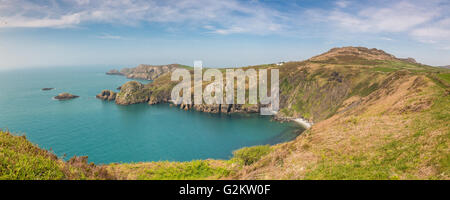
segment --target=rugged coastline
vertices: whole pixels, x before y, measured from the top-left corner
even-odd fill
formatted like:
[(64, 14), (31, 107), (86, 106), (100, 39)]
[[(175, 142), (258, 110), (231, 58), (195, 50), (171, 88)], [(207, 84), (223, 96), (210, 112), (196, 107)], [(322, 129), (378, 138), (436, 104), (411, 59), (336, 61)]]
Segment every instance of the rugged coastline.
[[(370, 92), (377, 89), (386, 75), (370, 69), (370, 65), (379, 65), (389, 62), (397, 62), (419, 67), (423, 65), (415, 63), (412, 59), (404, 59), (398, 58), (381, 50), (361, 47), (346, 47), (342, 48), (335, 48), (325, 53), (300, 62), (287, 62), (281, 67), (275, 64), (260, 66), (248, 66), (256, 68), (280, 68), (280, 111), (276, 115), (275, 119), (289, 118), (309, 128), (309, 123), (323, 120), (338, 112), (346, 99), (352, 96), (362, 98)], [(121, 90), (117, 95), (115, 102), (120, 105), (126, 105), (140, 103), (156, 104), (161, 103), (170, 103), (171, 89), (178, 83), (170, 81), (171, 72), (176, 69), (187, 67), (176, 64), (156, 66), (148, 65), (140, 65), (135, 68), (127, 68), (120, 70), (120, 74), (124, 75), (129, 78), (138, 78), (154, 81), (145, 85), (135, 81), (131, 81), (121, 86)], [(188, 105), (180, 104), (180, 109), (214, 113), (258, 113), (261, 105), (208, 105), (204, 104), (198, 105)], [(372, 75), (360, 74), (360, 70), (368, 69), (366, 73)], [(335, 67), (343, 62), (349, 67)], [(111, 70), (108, 74), (117, 74), (118, 70)], [(322, 67), (327, 64), (331, 67)]]
[[(447, 133), (450, 128), (450, 93), (449, 70), (415, 63), (410, 60), (403, 60), (376, 49), (348, 47), (335, 49), (306, 61), (287, 62), (280, 67), (280, 110), (273, 119), (288, 121), (292, 120), (311, 127), (291, 141), (271, 146), (247, 147), (234, 152), (231, 160), (207, 160), (184, 162), (163, 162), (117, 163), (102, 165), (88, 164), (86, 157), (79, 157), (66, 161), (58, 159), (54, 155), (31, 144), (23, 137), (13, 136), (7, 132), (1, 132), (0, 136), (5, 145), (0, 146), (6, 157), (7, 166), (21, 172), (6, 174), (6, 178), (16, 179), (21, 177), (36, 179), (234, 179), (446, 179), (450, 179), (449, 151), (450, 141)], [(155, 104), (169, 102), (170, 92), (176, 83), (170, 81), (170, 71), (160, 75), (147, 85), (134, 81), (125, 83), (114, 99), (116, 104), (125, 105), (140, 103)], [(259, 106), (250, 108), (245, 105), (217, 105), (207, 106), (179, 105), (179, 109), (194, 109), (204, 112), (230, 113), (237, 112), (258, 112)], [(99, 93), (99, 98), (105, 100), (113, 100), (113, 92), (106, 90)], [(271, 64), (251, 67), (269, 68), (278, 66)], [(28, 165), (23, 167), (21, 160), (25, 159)]]

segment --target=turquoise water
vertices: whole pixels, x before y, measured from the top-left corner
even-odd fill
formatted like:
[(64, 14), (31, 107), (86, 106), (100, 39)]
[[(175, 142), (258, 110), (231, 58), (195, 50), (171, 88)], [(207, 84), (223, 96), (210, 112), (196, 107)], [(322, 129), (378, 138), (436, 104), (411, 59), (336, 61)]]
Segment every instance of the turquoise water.
[[(114, 89), (130, 80), (120, 76), (110, 76), (103, 74), (108, 68), (86, 68), (54, 68), (7, 71), (0, 71), (0, 128), (6, 128), (18, 135), (26, 134), (27, 138), (41, 147), (52, 150), (59, 156), (88, 155), (91, 162), (100, 163), (123, 162), (156, 161), (164, 160), (175, 161), (188, 161), (196, 159), (226, 159), (232, 157), (232, 151), (247, 146), (266, 144), (274, 144), (290, 140), (296, 137), (302, 129), (297, 124), (272, 122), (270, 118), (257, 115), (222, 115), (180, 110), (167, 104), (153, 105), (142, 104), (126, 106), (117, 105), (113, 102), (106, 102), (96, 99), (95, 95), (104, 89)], [(58, 101), (51, 98), (62, 92), (68, 92), (81, 97), (67, 101)], [(45, 87), (57, 88), (50, 91), (40, 91)]]

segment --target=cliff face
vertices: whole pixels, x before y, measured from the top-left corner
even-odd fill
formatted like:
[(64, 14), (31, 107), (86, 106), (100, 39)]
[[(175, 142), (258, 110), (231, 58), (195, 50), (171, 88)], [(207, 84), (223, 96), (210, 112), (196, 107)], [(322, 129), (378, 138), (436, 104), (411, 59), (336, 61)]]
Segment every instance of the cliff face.
[(450, 171), (448, 159), (449, 155), (450, 103), (449, 86), (441, 85), (425, 74), (419, 74), (413, 71), (400, 70), (390, 73), (382, 79), (378, 88), (365, 97), (353, 96), (345, 100), (337, 113), (332, 116), (313, 125), (310, 129), (303, 133), (293, 141), (274, 146), (272, 152), (255, 163), (240, 170), (233, 179), (449, 179)]

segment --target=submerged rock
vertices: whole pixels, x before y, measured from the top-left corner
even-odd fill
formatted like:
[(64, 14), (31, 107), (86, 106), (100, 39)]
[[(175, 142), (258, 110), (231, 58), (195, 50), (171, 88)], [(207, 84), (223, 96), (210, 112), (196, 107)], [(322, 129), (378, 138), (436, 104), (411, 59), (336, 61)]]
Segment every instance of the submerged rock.
[(60, 100), (67, 100), (75, 98), (77, 98), (80, 96), (73, 95), (69, 93), (65, 93), (67, 92), (63, 93), (62, 93), (54, 97), (55, 99)]
[(96, 98), (102, 99), (103, 100), (112, 101), (116, 99), (116, 93), (110, 90), (103, 90), (100, 94), (96, 95)]
[(42, 88), (41, 90), (43, 91), (47, 91), (55, 89), (56, 88)]

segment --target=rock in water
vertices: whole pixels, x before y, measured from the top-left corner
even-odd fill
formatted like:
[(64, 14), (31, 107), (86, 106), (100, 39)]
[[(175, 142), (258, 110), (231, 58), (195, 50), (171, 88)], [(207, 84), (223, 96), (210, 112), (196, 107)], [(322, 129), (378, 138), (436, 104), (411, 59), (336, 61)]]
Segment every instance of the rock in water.
[(103, 100), (112, 101), (116, 99), (116, 93), (110, 90), (103, 90), (100, 94), (96, 95), (96, 98), (102, 99)]
[(60, 100), (67, 100), (75, 98), (77, 98), (80, 96), (73, 95), (69, 93), (62, 93), (54, 97), (55, 99)]
[(55, 88), (43, 88), (40, 90), (45, 91), (53, 90)]

